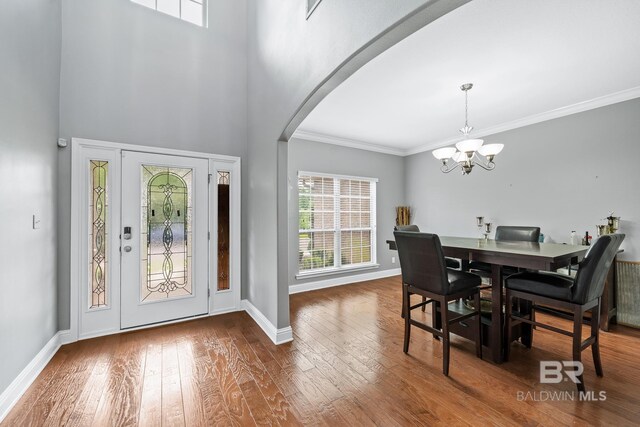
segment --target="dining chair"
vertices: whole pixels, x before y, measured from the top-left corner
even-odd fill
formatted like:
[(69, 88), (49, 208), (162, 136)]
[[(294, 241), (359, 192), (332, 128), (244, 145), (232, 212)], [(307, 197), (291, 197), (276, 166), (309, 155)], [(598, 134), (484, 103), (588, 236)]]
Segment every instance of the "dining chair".
[[(480, 277), (474, 274), (446, 268), (445, 260), (440, 240), (438, 236), (434, 234), (400, 231), (395, 231), (394, 235), (399, 256), (403, 283), (403, 308), (405, 323), (405, 328), (403, 350), (407, 354), (409, 349), (411, 327), (415, 326), (433, 334), (434, 338), (442, 338), (443, 348), (443, 373), (448, 377), (449, 369), (450, 337), (450, 326), (475, 316), (474, 331), (477, 357), (482, 358), (482, 331), (479, 293)], [(474, 297), (476, 310), (453, 317), (447, 306), (450, 301), (470, 297)], [(428, 304), (432, 304), (432, 325), (430, 326), (411, 318), (411, 310), (424, 307)], [(412, 306), (409, 299), (414, 293), (423, 296), (423, 301)], [(441, 329), (435, 327), (439, 322)]]
[[(412, 225), (394, 226), (394, 231), (416, 232), (420, 232), (419, 226), (413, 224)], [(445, 257), (446, 268), (460, 269), (461, 265), (459, 260), (453, 258)], [(422, 311), (424, 312), (427, 305), (422, 305)], [(426, 297), (422, 296), (422, 302), (426, 302)], [(404, 309), (402, 312), (402, 317), (404, 317)]]
[[(506, 321), (505, 330), (506, 342), (504, 360), (508, 360), (514, 326), (521, 322), (572, 337), (572, 361), (581, 362), (581, 352), (591, 346), (596, 373), (599, 377), (603, 376), (599, 345), (599, 329), (600, 303), (604, 288), (605, 280), (612, 263), (625, 236), (624, 234), (603, 235), (595, 242), (579, 265), (578, 273), (575, 277), (549, 272), (523, 272), (512, 275), (506, 279), (506, 306), (505, 313)], [(536, 321), (534, 316), (536, 304), (541, 304), (571, 311), (573, 315), (573, 330), (568, 331)], [(530, 301), (532, 309), (526, 314), (512, 312), (512, 298)], [(583, 316), (586, 311), (591, 311), (591, 335), (582, 342), (582, 332)], [(578, 376), (577, 390), (584, 392), (585, 388), (582, 374)]]
[[(495, 241), (508, 241), (531, 242), (538, 242), (540, 234), (540, 227), (526, 226), (497, 226), (495, 236)], [(479, 261), (471, 261), (469, 264), (469, 270), (474, 270), (489, 274), (491, 273), (491, 264)], [(505, 275), (517, 272), (517, 270), (510, 268), (504, 268), (503, 271)]]

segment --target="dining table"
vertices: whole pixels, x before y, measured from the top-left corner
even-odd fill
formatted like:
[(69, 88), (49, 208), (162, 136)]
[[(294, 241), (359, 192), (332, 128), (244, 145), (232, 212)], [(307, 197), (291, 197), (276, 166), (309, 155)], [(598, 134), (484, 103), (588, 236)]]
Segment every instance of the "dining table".
[[(558, 243), (541, 243), (510, 241), (499, 241), (482, 238), (439, 236), (445, 257), (461, 259), (461, 270), (468, 271), (469, 261), (478, 261), (491, 264), (491, 294), (490, 313), (483, 313), (483, 345), (488, 348), (492, 361), (496, 363), (502, 363), (505, 346), (511, 344), (504, 342), (504, 326), (503, 267), (507, 266), (522, 269), (552, 271), (578, 263), (585, 255), (590, 246), (562, 244)], [(464, 314), (470, 309), (461, 302), (450, 304), (449, 309)], [(454, 333), (464, 336), (470, 335), (470, 328), (463, 324), (450, 330)], [(523, 342), (527, 339), (531, 340), (531, 331), (524, 326), (513, 336), (523, 338)], [(386, 240), (390, 250), (397, 250), (395, 240)]]

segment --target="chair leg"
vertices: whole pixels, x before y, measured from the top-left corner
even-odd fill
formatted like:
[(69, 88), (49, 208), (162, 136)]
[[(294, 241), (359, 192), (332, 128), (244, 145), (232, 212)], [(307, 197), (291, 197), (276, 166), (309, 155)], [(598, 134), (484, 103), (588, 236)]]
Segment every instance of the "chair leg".
[(447, 303), (444, 298), (441, 302), (441, 318), (443, 337), (443, 372), (446, 377), (449, 373), (449, 361), (450, 345), (449, 324), (449, 320)]
[[(422, 298), (422, 303), (424, 304), (426, 301), (427, 299), (424, 295)], [(422, 312), (425, 312), (426, 308), (426, 304), (424, 305), (423, 305), (421, 309), (422, 309)]]
[(505, 335), (504, 358), (504, 362), (507, 362), (509, 359), (510, 349), (512, 338), (512, 321), (511, 317), (512, 313), (512, 299), (511, 294), (509, 289), (506, 290), (505, 307), (505, 330), (504, 337)]
[[(536, 314), (535, 305), (532, 301), (531, 312), (531, 319), (534, 323), (536, 320)], [(535, 329), (536, 329), (536, 325), (532, 325), (532, 331)], [(532, 343), (533, 337), (533, 332), (532, 332), (531, 341)]]
[[(515, 302), (521, 315), (528, 315), (530, 320), (534, 322), (533, 306), (533, 302), (523, 299), (519, 298), (515, 300)], [(532, 325), (521, 323), (520, 327), (521, 333), (521, 337), (520, 339), (523, 345), (525, 345), (529, 350), (532, 346)]]
[[(529, 343), (528, 348), (532, 348), (535, 325), (531, 325), (530, 332), (529, 340), (528, 345)], [(536, 320), (536, 308), (535, 304), (531, 301), (531, 318), (530, 316), (531, 321), (535, 322)]]
[(405, 313), (406, 299), (410, 297), (408, 295), (405, 291), (405, 284), (403, 284), (402, 287), (402, 298), (401, 317), (404, 318), (405, 318)]
[(410, 339), (411, 317), (410, 308), (409, 310), (410, 304), (410, 297), (407, 284), (403, 284), (403, 310), (405, 322), (405, 329), (403, 349), (403, 353), (408, 353)]
[(477, 312), (476, 321), (476, 354), (478, 358), (482, 359), (482, 348), (483, 344), (482, 335), (482, 314), (480, 302), (480, 296), (479, 291), (474, 295), (474, 301)]
[(603, 377), (603, 372), (599, 348), (599, 342), (600, 308), (600, 301), (597, 306), (592, 309), (591, 324), (591, 334), (594, 338), (594, 341), (592, 345), (592, 352), (595, 369), (598, 377)]
[[(573, 341), (573, 361), (577, 362), (581, 362), (581, 355), (582, 333), (582, 317), (583, 313), (581, 307), (577, 306), (574, 308)], [(577, 385), (578, 391), (583, 392), (585, 391), (584, 379), (582, 374), (577, 377), (579, 382)]]
[[(440, 306), (440, 302), (435, 301), (431, 303), (432, 317), (432, 327), (436, 329), (442, 329), (441, 324), (440, 317), (437, 313)], [(440, 337), (435, 333), (434, 332), (433, 337), (436, 341), (440, 340)]]

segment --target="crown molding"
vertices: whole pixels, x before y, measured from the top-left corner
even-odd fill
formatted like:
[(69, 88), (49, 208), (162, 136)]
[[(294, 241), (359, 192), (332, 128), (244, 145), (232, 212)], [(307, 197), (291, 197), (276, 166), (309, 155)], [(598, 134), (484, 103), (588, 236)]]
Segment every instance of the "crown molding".
[[(610, 105), (640, 97), (640, 86), (632, 88), (610, 94), (556, 109), (500, 124), (476, 131), (473, 134), (475, 138), (485, 137), (491, 135), (554, 119)], [(454, 144), (460, 140), (460, 138), (449, 139), (423, 145), (406, 150), (404, 156), (411, 155)]]
[[(478, 138), (483, 137), (570, 115), (634, 99), (640, 97), (640, 86), (632, 88), (545, 112), (536, 114), (519, 119), (474, 131), (473, 135)], [(407, 149), (394, 148), (352, 139), (333, 136), (325, 134), (297, 129), (291, 137), (305, 140), (324, 143), (400, 156), (408, 156), (455, 144), (461, 138), (455, 137), (430, 143)]]
[(315, 142), (326, 143), (345, 147), (352, 148), (400, 156), (406, 156), (406, 150), (378, 145), (362, 141), (339, 137), (298, 129), (293, 133), (292, 138), (300, 139)]

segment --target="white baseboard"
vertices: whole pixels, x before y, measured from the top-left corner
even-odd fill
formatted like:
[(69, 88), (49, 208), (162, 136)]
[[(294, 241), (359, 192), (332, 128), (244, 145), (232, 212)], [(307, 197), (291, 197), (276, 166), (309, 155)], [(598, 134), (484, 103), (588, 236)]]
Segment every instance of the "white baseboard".
[(268, 320), (264, 314), (253, 305), (250, 301), (245, 299), (242, 303), (244, 309), (261, 328), (270, 339), (277, 345), (292, 341), (293, 339), (292, 330), (290, 326), (284, 328), (278, 329)]
[(71, 332), (67, 331), (58, 331), (14, 380), (0, 395), (0, 422), (4, 419), (9, 412), (35, 380), (59, 349), (61, 345), (66, 344)]
[(70, 330), (62, 330), (58, 332), (60, 346), (72, 343), (78, 341), (72, 335)]
[(244, 308), (239, 308), (235, 306), (231, 306), (233, 307), (221, 308), (213, 310), (210, 311), (209, 316), (213, 316), (230, 313), (240, 311), (244, 310), (242, 309)]
[(293, 294), (305, 292), (337, 286), (384, 278), (402, 274), (400, 268), (391, 269), (347, 276), (323, 280), (292, 285), (289, 288), (289, 293)]

